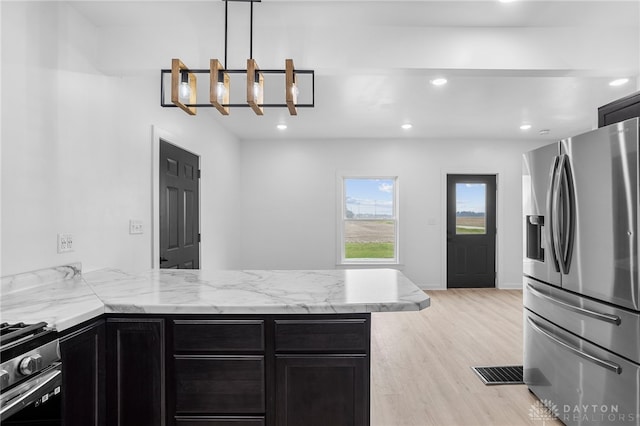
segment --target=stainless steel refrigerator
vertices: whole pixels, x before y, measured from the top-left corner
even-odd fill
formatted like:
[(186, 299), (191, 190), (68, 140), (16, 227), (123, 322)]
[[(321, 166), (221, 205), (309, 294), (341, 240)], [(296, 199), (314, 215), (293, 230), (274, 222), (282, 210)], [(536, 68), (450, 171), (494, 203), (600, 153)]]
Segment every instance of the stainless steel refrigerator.
[(567, 425), (640, 425), (640, 278), (638, 256), (640, 250), (639, 219), (639, 164), (638, 117), (573, 137), (529, 152), (523, 157), (524, 286), (524, 382), (545, 406)]

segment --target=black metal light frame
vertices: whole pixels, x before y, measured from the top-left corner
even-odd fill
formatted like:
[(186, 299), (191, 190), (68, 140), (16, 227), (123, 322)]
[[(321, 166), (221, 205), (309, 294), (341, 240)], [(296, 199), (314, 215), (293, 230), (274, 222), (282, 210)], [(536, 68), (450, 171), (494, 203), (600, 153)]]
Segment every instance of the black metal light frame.
[[(261, 0), (221, 0), (225, 2), (225, 32), (224, 65), (225, 69), (220, 73), (233, 74), (247, 74), (248, 69), (226, 69), (227, 63), (228, 13), (228, 2), (250, 2), (250, 53), (249, 58), (253, 60), (253, 2), (261, 2)], [(315, 70), (294, 69), (294, 74), (304, 74), (311, 75), (311, 103), (296, 103), (294, 107), (311, 108), (315, 107)], [(161, 69), (160, 88), (160, 105), (163, 107), (175, 108), (179, 107), (173, 103), (165, 103), (165, 74), (171, 75), (172, 69)], [(259, 74), (286, 74), (286, 70), (282, 69), (261, 69), (256, 71), (256, 79)], [(287, 103), (265, 103), (263, 104), (256, 104), (260, 107), (269, 108), (280, 107), (288, 107)], [(247, 103), (232, 103), (228, 104), (219, 104), (223, 107), (228, 107), (232, 108), (241, 107), (252, 107)], [(211, 69), (188, 69), (188, 73), (199, 74), (210, 74)], [(193, 104), (183, 103), (187, 107), (216, 107), (211, 103), (199, 103)]]

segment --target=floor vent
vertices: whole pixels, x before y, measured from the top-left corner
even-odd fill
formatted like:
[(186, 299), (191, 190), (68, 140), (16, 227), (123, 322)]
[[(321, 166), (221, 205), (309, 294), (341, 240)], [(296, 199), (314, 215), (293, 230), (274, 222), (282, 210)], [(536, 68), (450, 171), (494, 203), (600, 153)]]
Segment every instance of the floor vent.
[(497, 367), (472, 367), (472, 368), (486, 385), (518, 384), (524, 384), (523, 379), (523, 366), (501, 366)]

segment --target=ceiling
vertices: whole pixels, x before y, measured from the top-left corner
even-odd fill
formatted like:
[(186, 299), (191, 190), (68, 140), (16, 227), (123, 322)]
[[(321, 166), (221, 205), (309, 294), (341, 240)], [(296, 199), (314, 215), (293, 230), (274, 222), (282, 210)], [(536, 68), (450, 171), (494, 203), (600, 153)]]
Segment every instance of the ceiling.
[[(284, 69), (284, 58), (293, 58), (297, 69), (315, 69), (315, 108), (300, 108), (298, 116), (290, 117), (286, 108), (268, 108), (260, 118), (248, 108), (234, 108), (226, 118), (212, 108), (200, 108), (194, 120), (215, 120), (241, 139), (293, 138), (298, 139), (355, 138), (388, 138), (554, 140), (589, 130), (597, 124), (597, 107), (640, 90), (640, 0), (570, 1), (515, 0), (506, 3), (496, 0), (456, 1), (410, 1), (264, 0), (254, 5), (253, 55), (262, 69)], [(170, 59), (177, 56), (191, 68), (207, 68), (210, 58), (224, 59), (224, 2), (219, 0), (195, 1), (146, 1), (72, 1), (67, 4), (96, 27), (101, 45), (100, 72), (118, 75), (170, 68)], [(249, 5), (244, 2), (229, 3), (228, 68), (244, 68), (249, 52)], [(607, 83), (622, 76), (631, 80), (623, 86), (612, 87)], [(446, 77), (448, 84), (437, 87), (429, 83), (436, 77)], [(309, 102), (309, 89), (301, 82), (301, 97)], [(405, 131), (400, 126), (409, 122), (414, 127)], [(276, 124), (287, 124), (287, 130), (277, 130)], [(519, 129), (525, 123), (532, 125), (528, 131)], [(174, 114), (185, 114), (176, 108)]]

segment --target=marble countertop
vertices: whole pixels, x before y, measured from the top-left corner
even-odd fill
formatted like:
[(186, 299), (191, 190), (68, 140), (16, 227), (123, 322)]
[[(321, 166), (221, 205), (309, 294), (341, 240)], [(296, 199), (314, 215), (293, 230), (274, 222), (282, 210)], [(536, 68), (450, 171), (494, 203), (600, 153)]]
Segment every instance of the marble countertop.
[(173, 270), (167, 269), (150, 271), (140, 274), (129, 274), (118, 270), (109, 269), (84, 274), (85, 279), (105, 305), (105, 312), (128, 313), (204, 313), (227, 314), (322, 313), (344, 313), (394, 311), (416, 311), (429, 306), (429, 297), (399, 271), (388, 269), (364, 270), (249, 270), (239, 271)]
[(220, 270), (216, 271), (198, 270), (154, 270), (135, 274), (113, 269), (107, 269), (81, 274), (78, 265), (56, 268), (65, 271), (67, 275), (53, 274), (46, 279), (38, 278), (36, 286), (27, 286), (14, 277), (3, 278), (3, 292), (0, 305), (0, 313), (4, 322), (31, 322), (46, 321), (60, 331), (104, 313), (195, 314), (285, 314), (356, 313), (406, 311), (418, 311), (429, 306), (431, 299), (400, 272), (392, 269), (308, 270)]
[(19, 322), (30, 323), (45, 322), (61, 331), (98, 316), (104, 313), (104, 304), (82, 278), (80, 264), (73, 264), (59, 267), (2, 278), (0, 304), (0, 322), (14, 323)]

